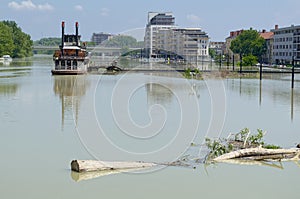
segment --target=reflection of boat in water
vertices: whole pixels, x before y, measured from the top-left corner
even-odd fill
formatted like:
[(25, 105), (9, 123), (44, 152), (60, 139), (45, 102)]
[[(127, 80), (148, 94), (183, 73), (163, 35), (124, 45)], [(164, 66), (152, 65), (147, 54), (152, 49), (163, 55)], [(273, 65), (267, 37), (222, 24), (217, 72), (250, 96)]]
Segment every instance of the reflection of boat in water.
[(75, 76), (69, 75), (67, 76), (54, 76), (54, 81), (53, 88), (55, 95), (59, 96), (59, 97), (61, 101), (61, 109), (62, 113), (61, 117), (62, 123), (62, 128), (64, 128), (65, 120), (73, 121), (74, 118), (76, 124), (78, 119), (81, 99), (84, 96), (89, 85), (88, 80), (87, 82), (86, 76)]
[(62, 24), (62, 41), (60, 46), (60, 50), (56, 50), (54, 53), (53, 58), (54, 63), (55, 61), (55, 66), (53, 70), (51, 71), (53, 75), (64, 75), (83, 74), (87, 73), (87, 69), (89, 65), (89, 56), (84, 43), (83, 42), (83, 46), (81, 46), (80, 39), (81, 35), (78, 35), (78, 22), (76, 22), (76, 34), (70, 35), (66, 35), (64, 31), (65, 27), (65, 23), (63, 21)]

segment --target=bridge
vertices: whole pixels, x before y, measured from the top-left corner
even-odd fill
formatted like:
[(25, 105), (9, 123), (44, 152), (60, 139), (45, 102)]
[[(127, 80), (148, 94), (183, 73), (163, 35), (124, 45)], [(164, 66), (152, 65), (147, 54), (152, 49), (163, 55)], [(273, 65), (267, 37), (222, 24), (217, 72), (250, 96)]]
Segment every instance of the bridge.
[[(87, 51), (100, 55), (111, 56), (120, 56), (122, 53), (122, 48), (118, 47), (112, 47), (94, 46), (87, 46)], [(42, 50), (59, 50), (59, 47), (57, 46), (33, 46), (33, 50), (35, 51)], [(130, 51), (137, 50), (141, 49), (139, 48), (129, 48)]]

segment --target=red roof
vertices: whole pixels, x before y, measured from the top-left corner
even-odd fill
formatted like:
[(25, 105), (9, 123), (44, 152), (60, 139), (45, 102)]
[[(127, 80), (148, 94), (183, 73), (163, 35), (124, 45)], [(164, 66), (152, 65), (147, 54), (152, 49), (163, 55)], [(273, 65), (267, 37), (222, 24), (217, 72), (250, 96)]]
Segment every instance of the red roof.
[(263, 32), (259, 34), (261, 35), (260, 36), (264, 38), (265, 40), (273, 38), (274, 33), (272, 32)]

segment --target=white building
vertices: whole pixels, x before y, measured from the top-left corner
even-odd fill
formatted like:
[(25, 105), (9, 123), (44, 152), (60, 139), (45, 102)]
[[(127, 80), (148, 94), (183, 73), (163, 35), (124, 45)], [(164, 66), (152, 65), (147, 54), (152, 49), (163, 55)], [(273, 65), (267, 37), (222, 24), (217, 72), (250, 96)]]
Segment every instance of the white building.
[(157, 34), (156, 41), (156, 45), (158, 49), (170, 52), (176, 54), (181, 57), (185, 59), (188, 63), (195, 63), (200, 60), (206, 59), (209, 55), (209, 39), (208, 35), (199, 28), (174, 28), (166, 30), (159, 30)]
[(271, 30), (274, 34), (273, 49), (273, 57), (272, 59), (273, 63), (278, 64), (292, 64), (292, 61), (295, 60), (299, 61), (300, 59), (300, 26), (295, 26), (293, 25), (289, 27), (279, 28), (276, 24), (275, 29)]
[(153, 12), (149, 12), (148, 15), (148, 23), (147, 23), (144, 41), (147, 54), (150, 57), (157, 57), (162, 56), (168, 54), (175, 54), (189, 62), (194, 63), (201, 59), (209, 57), (209, 39), (208, 35), (199, 28), (178, 28), (175, 24), (175, 18), (171, 12), (163, 13)]
[(158, 48), (157, 45), (157, 33), (161, 30), (166, 30), (177, 27), (175, 25), (175, 18), (171, 12), (163, 13), (153, 12), (149, 12), (148, 15), (148, 22), (146, 26), (144, 42), (145, 42), (145, 48), (149, 57), (156, 57)]

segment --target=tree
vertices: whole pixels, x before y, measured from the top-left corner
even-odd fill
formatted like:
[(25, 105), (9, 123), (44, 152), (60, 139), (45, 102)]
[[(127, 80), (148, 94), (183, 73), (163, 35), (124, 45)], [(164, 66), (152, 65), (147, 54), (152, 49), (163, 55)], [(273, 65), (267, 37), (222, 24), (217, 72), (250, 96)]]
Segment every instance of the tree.
[(11, 33), (11, 29), (2, 22), (0, 22), (0, 57), (2, 57), (4, 55), (11, 55), (13, 54), (14, 46), (13, 38)]
[(209, 56), (210, 54), (211, 58), (215, 58), (217, 53), (216, 54), (216, 50), (212, 48), (209, 48)]
[[(15, 58), (19, 58), (32, 56), (32, 50), (33, 42), (28, 34), (22, 32), (21, 28), (17, 26), (16, 22), (12, 21), (2, 21), (1, 23), (0, 21), (1, 26), (0, 31), (4, 31), (4, 35), (0, 34), (0, 37), (2, 37), (2, 39), (0, 42), (0, 46), (5, 45), (8, 50), (7, 49), (7, 54), (8, 54)], [(9, 33), (9, 35), (7, 35), (7, 30)]]
[(51, 37), (47, 37), (49, 38), (43, 38), (39, 40), (35, 41), (34, 40), (34, 45), (49, 46), (59, 46), (61, 43), (61, 38)]
[(243, 57), (243, 62), (245, 66), (252, 66), (256, 64), (257, 62), (258, 61), (256, 56), (252, 55), (248, 55)]
[[(260, 37), (259, 33), (251, 28), (250, 30), (246, 30), (244, 31), (231, 42), (231, 44), (230, 49), (235, 53), (240, 55), (241, 62), (243, 58), (243, 56), (247, 56), (252, 55), (256, 57), (260, 60), (262, 56), (266, 51), (266, 41), (261, 37)], [(242, 67), (242, 62), (241, 65)]]
[(122, 35), (119, 35), (115, 36), (111, 39), (104, 42), (104, 46), (109, 47), (119, 47), (124, 48), (139, 47), (144, 44), (140, 42), (139, 42), (134, 38), (130, 36)]

